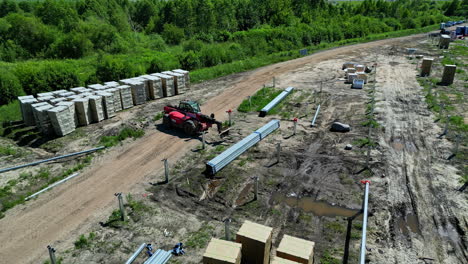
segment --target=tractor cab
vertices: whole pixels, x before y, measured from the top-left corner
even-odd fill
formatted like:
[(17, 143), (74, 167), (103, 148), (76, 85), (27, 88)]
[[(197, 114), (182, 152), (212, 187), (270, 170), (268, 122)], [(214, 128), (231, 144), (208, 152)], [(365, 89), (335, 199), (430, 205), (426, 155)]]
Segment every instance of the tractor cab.
[(183, 111), (194, 113), (201, 113), (200, 107), (198, 103), (194, 101), (180, 101), (179, 105), (179, 109)]

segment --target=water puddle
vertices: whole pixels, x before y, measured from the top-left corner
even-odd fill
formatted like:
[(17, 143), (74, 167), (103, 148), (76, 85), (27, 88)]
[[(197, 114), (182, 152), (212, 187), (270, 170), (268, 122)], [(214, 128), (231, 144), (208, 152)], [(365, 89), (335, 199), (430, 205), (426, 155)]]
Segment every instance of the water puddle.
[(413, 233), (421, 234), (421, 232), (418, 219), (416, 215), (414, 214), (407, 214), (405, 220), (405, 217), (400, 217), (398, 220), (398, 225), (400, 229), (403, 233), (405, 235), (409, 235), (410, 230)]
[(360, 211), (358, 210), (350, 209), (340, 206), (335, 205), (322, 201), (318, 201), (310, 197), (305, 197), (287, 196), (280, 194), (274, 194), (272, 199), (276, 202), (280, 203), (284, 203), (291, 207), (303, 209), (306, 212), (311, 212), (317, 216), (325, 216), (332, 217), (336, 216), (349, 217), (353, 216)]

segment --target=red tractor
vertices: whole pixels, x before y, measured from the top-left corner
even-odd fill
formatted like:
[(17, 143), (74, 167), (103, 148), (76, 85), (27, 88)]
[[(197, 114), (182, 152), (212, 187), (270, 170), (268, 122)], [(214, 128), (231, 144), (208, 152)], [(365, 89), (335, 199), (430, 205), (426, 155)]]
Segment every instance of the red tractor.
[(228, 130), (222, 131), (222, 123), (218, 121), (214, 118), (214, 113), (209, 116), (205, 115), (201, 113), (200, 107), (197, 102), (185, 100), (180, 102), (178, 107), (169, 105), (164, 107), (163, 124), (169, 128), (174, 128), (172, 127), (183, 129), (186, 135), (192, 136), (196, 135), (204, 131), (207, 131), (213, 124), (217, 124), (218, 133), (221, 135), (226, 134)]

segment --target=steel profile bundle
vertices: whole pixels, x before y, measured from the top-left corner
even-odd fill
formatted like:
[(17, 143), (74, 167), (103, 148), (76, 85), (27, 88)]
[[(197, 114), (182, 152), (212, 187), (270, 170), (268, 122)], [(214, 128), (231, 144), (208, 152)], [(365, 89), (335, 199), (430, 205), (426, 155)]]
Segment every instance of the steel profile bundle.
[(268, 123), (232, 146), (213, 159), (206, 163), (206, 172), (210, 175), (214, 175), (247, 150), (263, 139), (274, 131), (280, 127), (280, 120), (273, 120)]
[(165, 251), (160, 249), (158, 249), (151, 257), (144, 262), (144, 264), (164, 264), (168, 262), (172, 255), (173, 254), (169, 251)]
[(261, 110), (259, 116), (262, 117), (266, 116), (267, 113), (274, 107), (290, 94), (294, 89), (294, 87), (288, 87), (274, 99), (269, 103), (262, 109)]
[(134, 253), (126, 262), (125, 264), (132, 264), (138, 256), (143, 250), (146, 246), (147, 245), (146, 243), (142, 243), (140, 246)]

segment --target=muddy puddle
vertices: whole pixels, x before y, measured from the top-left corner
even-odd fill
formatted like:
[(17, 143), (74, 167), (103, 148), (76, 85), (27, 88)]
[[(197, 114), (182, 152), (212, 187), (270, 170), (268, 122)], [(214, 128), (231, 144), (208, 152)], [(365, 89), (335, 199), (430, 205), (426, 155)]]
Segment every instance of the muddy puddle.
[(321, 216), (334, 217), (336, 216), (349, 217), (353, 216), (360, 211), (359, 210), (351, 209), (344, 207), (336, 205), (331, 204), (324, 201), (318, 201), (310, 197), (306, 197), (286, 196), (282, 194), (273, 194), (273, 200), (277, 203), (282, 203), (286, 204), (291, 207), (300, 208), (306, 212), (310, 212), (317, 216)]
[(405, 217), (402, 217), (398, 219), (398, 224), (400, 229), (405, 235), (409, 235), (409, 232), (420, 234), (421, 234), (419, 223), (417, 216), (414, 214), (407, 214), (405, 220)]

